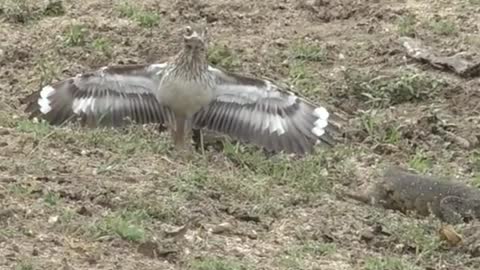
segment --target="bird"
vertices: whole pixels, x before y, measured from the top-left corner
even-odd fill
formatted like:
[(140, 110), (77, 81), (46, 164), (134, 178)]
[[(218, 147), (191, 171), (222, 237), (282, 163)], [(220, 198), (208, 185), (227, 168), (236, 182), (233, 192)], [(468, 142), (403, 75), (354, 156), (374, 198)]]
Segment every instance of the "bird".
[(226, 135), (241, 142), (258, 146), (269, 151), (303, 155), (313, 153), (316, 145), (321, 143), (332, 146), (336, 143), (331, 134), (338, 127), (332, 124), (332, 114), (325, 107), (316, 105), (299, 95), (289, 87), (264, 77), (258, 77), (232, 72), (208, 63), (208, 29), (206, 25), (184, 25), (180, 30), (181, 45), (178, 53), (165, 62), (140, 64), (120, 64), (108, 65), (94, 70), (82, 72), (74, 76), (44, 86), (23, 98), (21, 102), (26, 105), (25, 111), (29, 119), (40, 119), (52, 125), (62, 125), (68, 122), (80, 122), (82, 126), (93, 127), (118, 127), (134, 123), (139, 124), (158, 124), (167, 126), (171, 131), (171, 135), (175, 150), (184, 150), (186, 146), (185, 135), (196, 130), (207, 130)]

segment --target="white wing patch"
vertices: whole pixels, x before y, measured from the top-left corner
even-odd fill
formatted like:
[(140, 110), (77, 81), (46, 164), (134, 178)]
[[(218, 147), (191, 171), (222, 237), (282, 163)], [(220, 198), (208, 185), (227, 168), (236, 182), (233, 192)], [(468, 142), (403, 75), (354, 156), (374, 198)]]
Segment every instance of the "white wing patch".
[(78, 98), (74, 99), (72, 106), (72, 109), (75, 114), (80, 114), (80, 112), (85, 113), (88, 111), (93, 113), (95, 105), (95, 99), (92, 97), (88, 97), (90, 98)]
[(276, 133), (279, 135), (281, 135), (285, 133), (286, 122), (281, 116), (277, 115), (275, 115), (267, 114), (264, 121), (263, 127), (264, 131), (268, 129), (270, 133), (278, 132)]
[(48, 85), (44, 87), (43, 87), (40, 93), (40, 97), (37, 102), (40, 108), (39, 108), (41, 113), (43, 114), (47, 114), (51, 109), (50, 102), (48, 98), (49, 97), (55, 92), (55, 89), (49, 85)]
[(325, 129), (328, 125), (329, 112), (323, 107), (319, 107), (315, 109), (313, 113), (318, 119), (314, 122), (314, 126), (311, 131), (318, 137), (322, 136), (325, 133)]

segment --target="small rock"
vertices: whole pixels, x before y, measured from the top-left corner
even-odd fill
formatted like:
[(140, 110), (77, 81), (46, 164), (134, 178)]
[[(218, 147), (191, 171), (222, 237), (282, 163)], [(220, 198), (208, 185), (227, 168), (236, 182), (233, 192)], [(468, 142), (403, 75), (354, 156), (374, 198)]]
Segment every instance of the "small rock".
[(252, 230), (248, 232), (247, 231), (246, 236), (249, 238), (253, 240), (257, 239), (258, 237), (258, 233), (254, 230)]
[(167, 237), (182, 237), (188, 230), (188, 226), (186, 225), (184, 225), (179, 227), (171, 230), (165, 230), (164, 232)]
[(157, 258), (158, 254), (158, 245), (156, 242), (148, 241), (147, 242), (140, 244), (137, 248), (137, 252), (143, 255), (153, 259), (153, 258)]
[(373, 232), (369, 230), (365, 230), (360, 233), (360, 239), (366, 242), (368, 242), (372, 240), (375, 236)]
[(275, 40), (274, 43), (276, 45), (280, 47), (285, 47), (287, 45), (288, 41), (286, 39), (282, 38), (279, 38)]
[(231, 224), (227, 222), (223, 222), (223, 223), (217, 225), (210, 229), (211, 233), (216, 234), (220, 234), (228, 232), (230, 232), (233, 228), (232, 224)]
[(17, 253), (21, 252), (20, 251), (20, 249), (18, 245), (14, 244), (12, 246), (12, 250)]
[(92, 215), (91, 211), (90, 211), (84, 206), (81, 207), (81, 208), (77, 210), (77, 213), (84, 216), (90, 216)]
[(6, 135), (10, 134), (10, 131), (6, 129), (1, 129), (0, 132), (0, 136)]
[(59, 217), (57, 216), (51, 216), (50, 218), (49, 216), (48, 222), (49, 224), (53, 224), (58, 222)]

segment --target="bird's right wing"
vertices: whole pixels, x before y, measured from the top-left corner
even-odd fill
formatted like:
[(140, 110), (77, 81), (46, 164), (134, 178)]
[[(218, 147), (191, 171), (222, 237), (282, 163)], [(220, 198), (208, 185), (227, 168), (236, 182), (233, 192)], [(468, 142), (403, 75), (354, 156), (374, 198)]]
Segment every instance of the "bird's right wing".
[(161, 123), (171, 122), (172, 114), (169, 108), (160, 104), (154, 93), (165, 69), (166, 63), (161, 64), (139, 65), (120, 65), (103, 67), (95, 71), (81, 74), (46, 86), (24, 98), (21, 103), (27, 104), (26, 111), (30, 118), (38, 117), (45, 120), (51, 124), (59, 125), (69, 121), (80, 119), (82, 123), (91, 127), (104, 126), (120, 126), (133, 121), (140, 124), (149, 123)]

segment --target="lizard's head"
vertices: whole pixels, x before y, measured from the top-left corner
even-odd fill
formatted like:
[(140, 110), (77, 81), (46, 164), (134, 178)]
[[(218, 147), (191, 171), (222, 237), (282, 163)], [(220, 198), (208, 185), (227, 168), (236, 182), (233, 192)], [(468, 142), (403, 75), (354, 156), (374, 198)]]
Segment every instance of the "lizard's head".
[(183, 31), (183, 36), (185, 49), (191, 51), (203, 52), (206, 50), (207, 44), (207, 27), (202, 25), (198, 25), (200, 26), (186, 26)]

